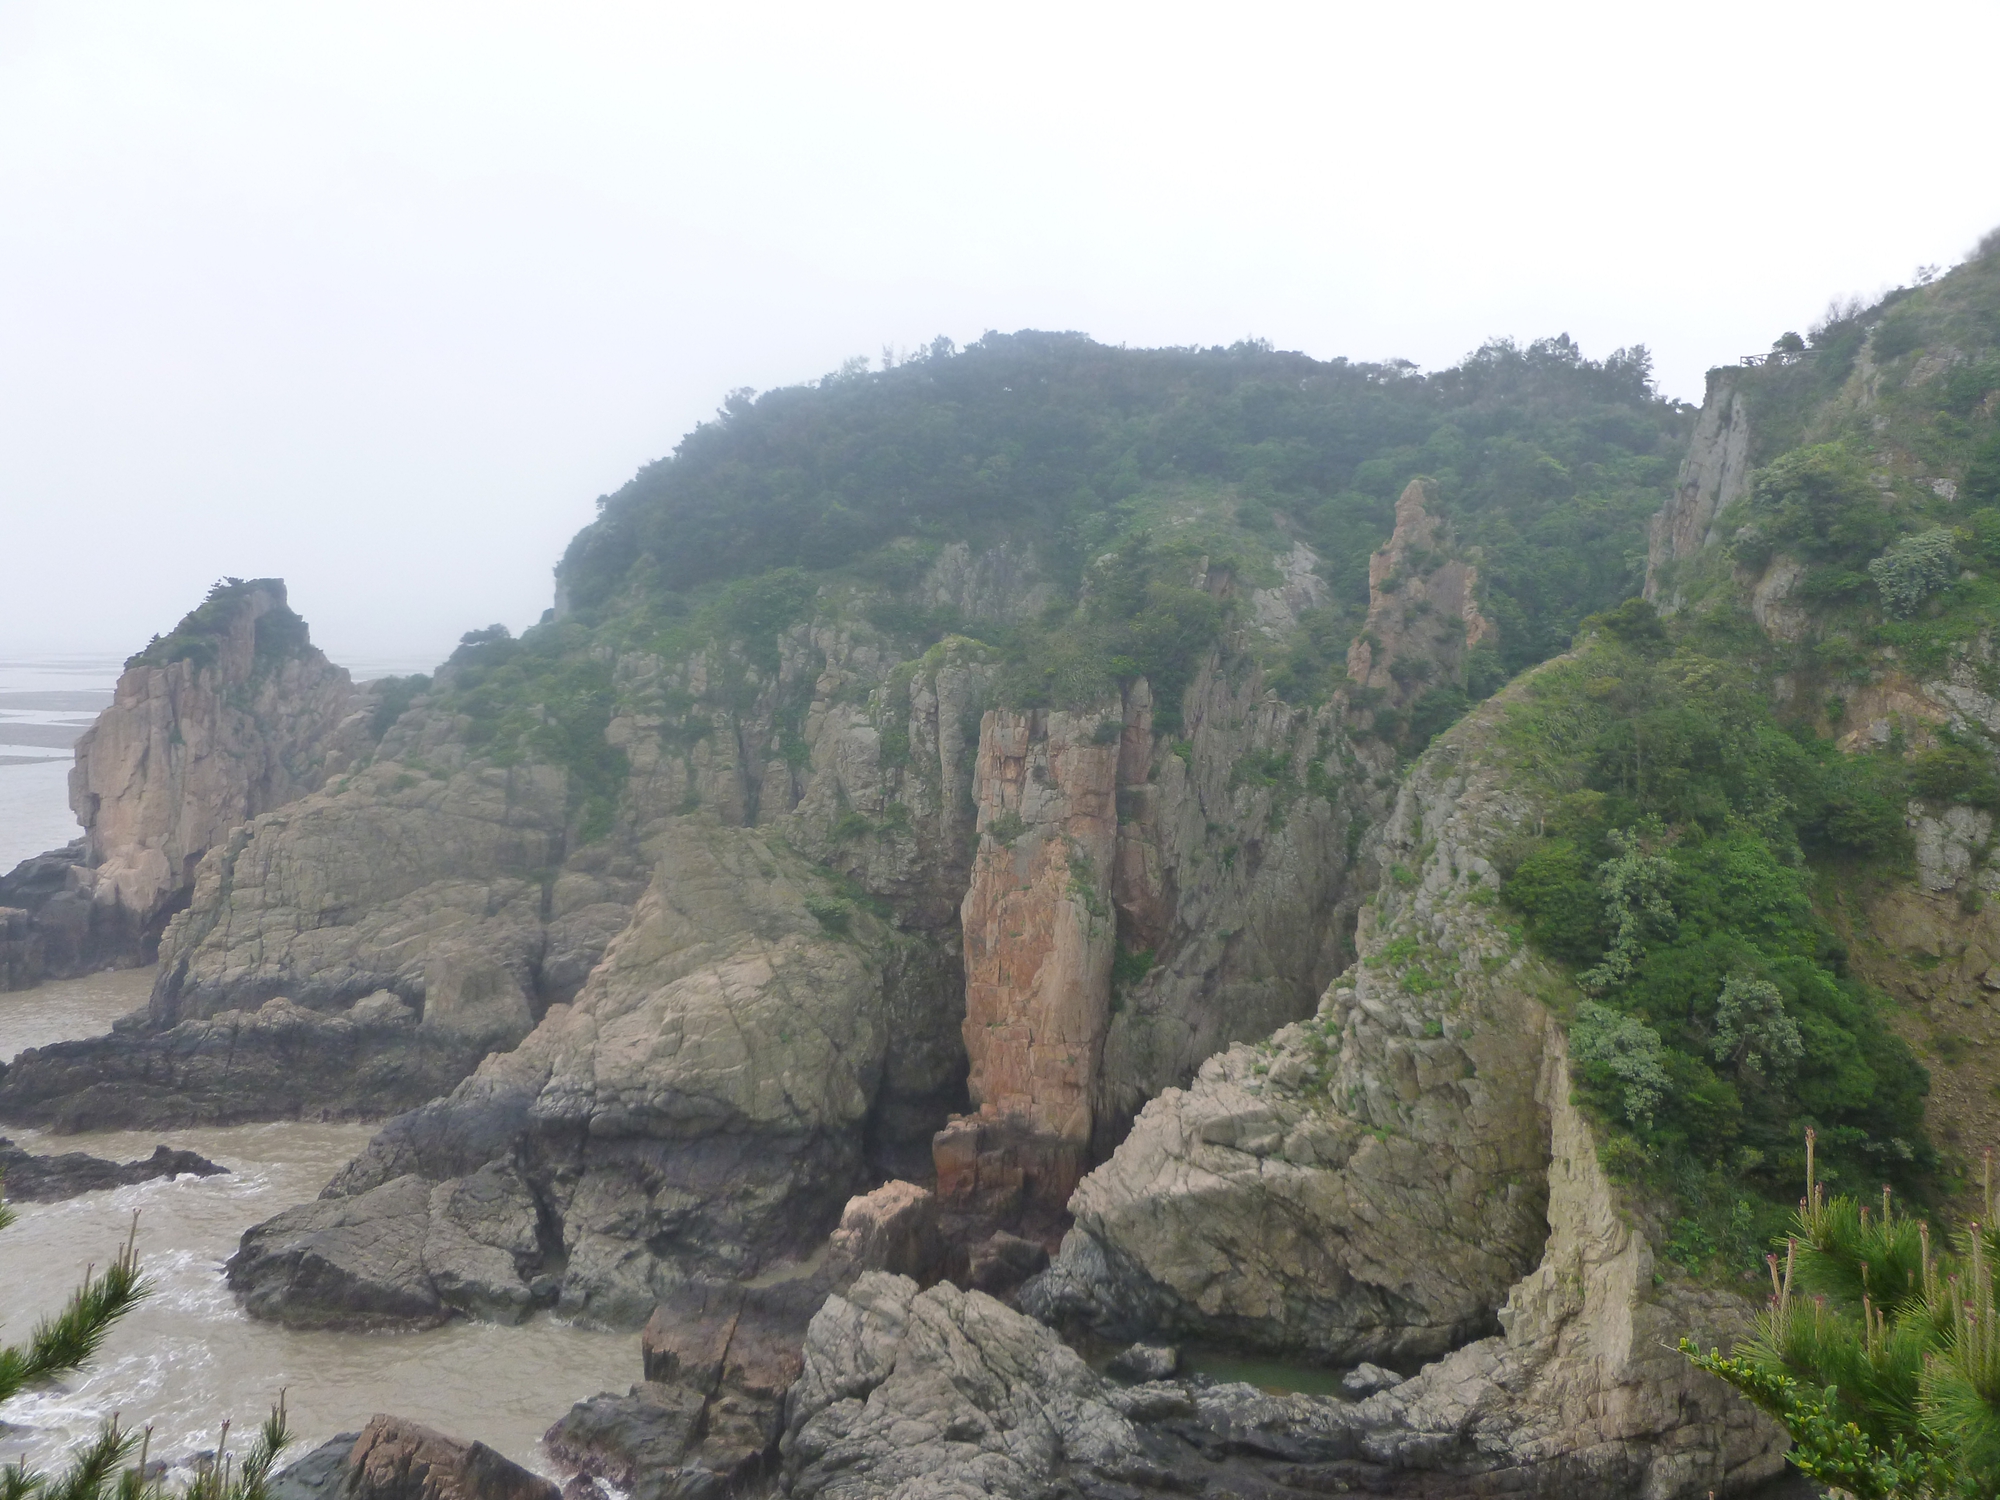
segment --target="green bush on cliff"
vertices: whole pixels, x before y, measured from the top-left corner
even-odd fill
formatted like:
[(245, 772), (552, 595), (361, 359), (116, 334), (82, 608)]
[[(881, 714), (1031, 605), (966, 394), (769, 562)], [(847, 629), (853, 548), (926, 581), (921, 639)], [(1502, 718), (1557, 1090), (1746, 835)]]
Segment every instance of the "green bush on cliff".
[(274, 595), (279, 603), (258, 617), (254, 630), (253, 671), (261, 674), (298, 655), (309, 646), (307, 623), (285, 604), (285, 588), (282, 580), (225, 577), (212, 585), (202, 604), (184, 616), (167, 636), (155, 635), (146, 648), (126, 659), (124, 667), (161, 667), (188, 660), (197, 671), (214, 665), (218, 659), (220, 644), (254, 592), (262, 591)]
[(535, 628), (517, 640), (500, 624), (467, 634), (448, 662), (447, 688), (435, 696), (439, 708), (466, 716), (465, 743), (500, 766), (530, 761), (559, 766), (566, 772), (568, 801), (581, 842), (589, 842), (609, 831), (616, 800), (630, 769), (625, 753), (604, 738), (616, 705), (610, 662), (586, 649), (586, 631), (558, 623)]
[(1844, 756), (1806, 729), (1779, 726), (1741, 638), (1650, 618), (1651, 608), (1638, 602), (1613, 613), (1571, 659), (1542, 669), (1502, 727), (1503, 741), (1552, 799), (1540, 833), (1508, 851), (1502, 894), (1538, 950), (1570, 968), (1588, 998), (1571, 1030), (1579, 1088), (1618, 1136), (1609, 1157), (1623, 1169), (1680, 1194), (1700, 1232), (1719, 1245), (1746, 1194), (1771, 1214), (1798, 1173), (1801, 1129), (1818, 1126), (1828, 1175), (1857, 1186), (1891, 1179), (1919, 1188), (1933, 1162), (1921, 1122), (1927, 1075), (1884, 1021), (1885, 1001), (1858, 980), (1814, 902), (1817, 882), (1866, 861), (1894, 863), (1904, 857), (1904, 766), (1889, 755)]

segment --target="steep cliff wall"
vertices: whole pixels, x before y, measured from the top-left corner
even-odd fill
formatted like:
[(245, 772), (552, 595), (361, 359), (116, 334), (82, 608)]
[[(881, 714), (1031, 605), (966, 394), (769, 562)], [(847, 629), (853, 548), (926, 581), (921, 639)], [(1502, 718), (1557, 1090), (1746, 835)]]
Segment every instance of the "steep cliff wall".
[(369, 714), (347, 675), (310, 644), (305, 622), (290, 609), (281, 579), (218, 583), (205, 603), (127, 664), (110, 705), (78, 742), (69, 781), (70, 803), (85, 832), (79, 850), (42, 857), (10, 875), (0, 902), (19, 906), (12, 960), (0, 962), (16, 984), (118, 963), (150, 962), (168, 918), (190, 899), (198, 860), (240, 824), (313, 791), (368, 748)]
[(1750, 421), (1746, 402), (1729, 370), (1711, 370), (1705, 399), (1687, 455), (1682, 463), (1671, 499), (1653, 519), (1649, 528), (1645, 598), (1659, 601), (1663, 569), (1670, 563), (1693, 556), (1717, 540), (1713, 530), (1717, 515), (1744, 495), (1750, 472)]
[(1370, 853), (1387, 875), (1359, 925), (1360, 962), (1329, 989), (1315, 1018), (1210, 1060), (1188, 1090), (1169, 1089), (1143, 1111), (1125, 1143), (1079, 1186), (1062, 1255), (1026, 1297), (1031, 1311), (1124, 1337), (1201, 1337), (1314, 1359), (1437, 1360), (1408, 1382), (1357, 1409), (1365, 1453), (1390, 1469), (1490, 1475), (1485, 1483), (1539, 1493), (1693, 1495), (1770, 1476), (1781, 1467), (1782, 1435), (1657, 1345), (1668, 1333), (1696, 1327), (1724, 1343), (1747, 1323), (1748, 1307), (1734, 1298), (1684, 1290), (1648, 1248), (1645, 1208), (1603, 1177), (1592, 1128), (1571, 1103), (1565, 1045), (1550, 1009), (1574, 1004), (1568, 981), (1496, 918), (1497, 850), (1544, 814), (1540, 799), (1506, 763), (1499, 726), (1528, 685), (1518, 683), (1452, 730), (1414, 768)]
[(1125, 715), (1109, 704), (1105, 713), (989, 712), (982, 727), (974, 790), (981, 808), (981, 839), (962, 910), (966, 955), (965, 1041), (970, 1064), (969, 1089), (973, 1103), (988, 1117), (1012, 1117), (1080, 1149), (1091, 1139), (1091, 1092), (1109, 1019), (1109, 981), (1117, 941), (1109, 894), (1116, 841), (1118, 772)]

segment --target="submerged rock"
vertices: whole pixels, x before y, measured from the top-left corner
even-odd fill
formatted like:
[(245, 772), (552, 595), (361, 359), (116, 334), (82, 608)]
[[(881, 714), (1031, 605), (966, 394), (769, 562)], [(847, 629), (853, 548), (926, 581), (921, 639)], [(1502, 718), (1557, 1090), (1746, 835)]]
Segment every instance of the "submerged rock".
[(0, 1182), (7, 1200), (30, 1202), (55, 1201), (94, 1191), (186, 1174), (201, 1177), (227, 1174), (229, 1170), (193, 1152), (158, 1145), (152, 1156), (122, 1164), (76, 1151), (57, 1155), (32, 1155), (0, 1137)]

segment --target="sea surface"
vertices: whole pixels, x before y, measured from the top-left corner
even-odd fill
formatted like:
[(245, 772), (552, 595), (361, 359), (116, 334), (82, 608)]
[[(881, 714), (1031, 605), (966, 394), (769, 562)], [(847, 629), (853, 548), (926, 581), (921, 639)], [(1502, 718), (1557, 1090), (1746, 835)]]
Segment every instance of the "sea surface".
[(67, 776), (74, 742), (109, 703), (122, 662), (118, 658), (96, 656), (52, 657), (0, 659), (0, 873), (10, 870), (21, 860), (70, 842), (81, 834), (67, 802)]
[[(51, 1136), (19, 1128), (7, 1132), (21, 1146), (39, 1152), (83, 1151), (124, 1161), (149, 1154), (159, 1142), (200, 1152), (232, 1170), (228, 1176), (157, 1181), (50, 1204), (17, 1204), (17, 1222), (0, 1232), (0, 1340), (19, 1341), (39, 1317), (56, 1311), (91, 1265), (103, 1266), (137, 1221), (137, 1245), (155, 1293), (114, 1330), (99, 1355), (81, 1374), (0, 1405), (0, 1460), (52, 1464), (110, 1413), (154, 1429), (152, 1453), (170, 1459), (214, 1447), (217, 1425), (227, 1416), (238, 1433), (255, 1427), (282, 1390), (299, 1441), (292, 1456), (383, 1411), (416, 1419), (455, 1436), (478, 1439), (542, 1473), (552, 1469), (538, 1439), (574, 1402), (605, 1390), (623, 1392), (642, 1376), (638, 1336), (581, 1329), (541, 1316), (518, 1328), (466, 1322), (409, 1334), (302, 1333), (247, 1318), (222, 1280), (222, 1266), (246, 1227), (309, 1198), (370, 1138), (371, 1126), (276, 1123), (222, 1128)], [(0, 994), (0, 1058), (64, 1037), (102, 1033), (118, 1017), (143, 1004), (154, 974), (135, 969)]]

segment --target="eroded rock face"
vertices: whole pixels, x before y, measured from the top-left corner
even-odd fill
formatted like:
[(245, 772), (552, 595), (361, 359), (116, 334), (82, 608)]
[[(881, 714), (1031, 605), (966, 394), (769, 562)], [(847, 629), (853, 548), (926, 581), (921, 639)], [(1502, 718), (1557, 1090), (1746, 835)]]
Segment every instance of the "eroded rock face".
[[(870, 914), (854, 909), (836, 932), (805, 904), (824, 884), (797, 858), (750, 831), (684, 818), (663, 837), (660, 865), (638, 911), (572, 1005), (554, 1007), (520, 1048), (492, 1058), (448, 1097), (392, 1122), (317, 1204), (294, 1211), (309, 1236), (320, 1233), (319, 1214), (377, 1219), (376, 1195), (396, 1192), (402, 1243), (431, 1243), (437, 1219), (463, 1224), (460, 1199), (433, 1196), (516, 1162), (542, 1225), (535, 1258), (518, 1255), (514, 1290), (476, 1295), (501, 1306), (538, 1296), (536, 1278), (550, 1275), (563, 1313), (636, 1328), (672, 1289), (688, 1281), (732, 1282), (808, 1256), (820, 1245), (867, 1174), (867, 1121), (899, 1086), (931, 1091), (939, 1081), (891, 1069), (892, 1020), (905, 1024), (916, 1056), (947, 1055), (922, 1034), (957, 1024), (943, 1004), (926, 1017), (894, 993), (901, 973), (891, 960), (905, 941)], [(283, 1216), (246, 1237), (239, 1282), (270, 1288), (251, 1296), (251, 1310), (286, 1318), (302, 1294), (286, 1257), (299, 1229)], [(400, 1289), (409, 1277), (395, 1268), (379, 1284)], [(420, 1293), (412, 1317), (434, 1315)]]
[(1471, 563), (1452, 557), (1447, 527), (1426, 509), (1425, 481), (1412, 479), (1398, 500), (1392, 537), (1369, 560), (1370, 605), (1364, 629), (1349, 648), (1348, 678), (1401, 704), (1415, 700), (1432, 684), (1466, 685), (1466, 653), (1496, 638), (1494, 627), (1481, 616), (1476, 600), (1477, 570)]
[(1745, 492), (1750, 470), (1750, 429), (1746, 405), (1726, 371), (1713, 371), (1688, 452), (1680, 468), (1674, 495), (1650, 523), (1644, 597), (1669, 609), (1674, 601), (1662, 597), (1663, 571), (1668, 564), (1693, 555), (1718, 540), (1712, 527), (1716, 516)]
[[(311, 1009), (334, 1011), (382, 989), (423, 1004), (434, 967), (438, 969), (440, 1010), (482, 1004), (496, 1022), (507, 1012), (501, 1045), (519, 1040), (538, 1011), (539, 973), (552, 927), (572, 912), (559, 906), (544, 923), (544, 892), (533, 874), (559, 862), (565, 813), (562, 773), (545, 767), (464, 768), (417, 775), (388, 760), (345, 779), (343, 783), (238, 827), (201, 862), (190, 907), (168, 926), (150, 1009), (154, 1024), (164, 1026), (284, 995)], [(460, 995), (468, 984), (482, 1001)]]
[(1776, 1474), (1784, 1445), (1776, 1429), (1666, 1348), (1686, 1328), (1725, 1345), (1748, 1326), (1750, 1307), (1735, 1297), (1688, 1292), (1656, 1270), (1638, 1215), (1600, 1171), (1588, 1125), (1571, 1106), (1563, 1038), (1538, 997), (1564, 982), (1490, 918), (1497, 877), (1487, 855), (1537, 806), (1506, 771), (1489, 738), (1518, 685), (1453, 730), (1413, 768), (1374, 856), (1403, 876), (1385, 882), (1359, 927), (1360, 964), (1331, 989), (1317, 1018), (1211, 1060), (1186, 1092), (1168, 1091), (1144, 1111), (1124, 1145), (1078, 1189), (1075, 1227), (1050, 1271), (1024, 1291), (1023, 1306), (1054, 1319), (1080, 1319), (1120, 1336), (1191, 1333), (1332, 1361), (1445, 1357), (1353, 1410), (1354, 1455), (1394, 1471), (1508, 1475), (1495, 1486), (1538, 1493), (1694, 1495)]
[(134, 657), (117, 684), (113, 702), (77, 742), (69, 782), (70, 804), (85, 832), (81, 841), (25, 862), (0, 880), (0, 990), (153, 959), (167, 919), (190, 899), (198, 860), (240, 823), (306, 795), (370, 748), (372, 699), (310, 644), (305, 623), (288, 606), (283, 581), (266, 579), (220, 585), (207, 603), (184, 619), (171, 637)]
[(289, 609), (283, 582), (271, 578), (236, 587), (218, 619), (205, 624), (200, 652), (160, 665), (134, 664), (120, 677), (113, 703), (79, 741), (70, 781), (70, 803), (85, 831), (86, 862), (94, 871), (93, 902), (117, 912), (142, 946), (156, 939), (167, 913), (190, 892), (195, 864), (234, 827), (317, 788), (346, 755), (365, 743), (365, 725), (349, 724), (359, 706), (349, 676), (308, 643), (304, 622)]
[(1116, 799), (1124, 714), (1116, 704), (1099, 713), (990, 711), (982, 726), (976, 784), (982, 836), (961, 914), (966, 944), (966, 998), (963, 1034), (970, 1062), (969, 1093), (983, 1116), (1019, 1120), (1031, 1130), (1082, 1149), (1091, 1139), (1091, 1096), (1109, 1018), (1109, 980), (1117, 937), (1108, 893), (1116, 838)]

